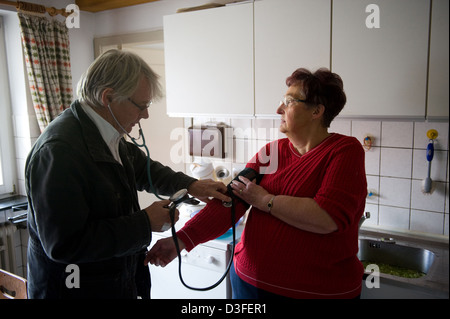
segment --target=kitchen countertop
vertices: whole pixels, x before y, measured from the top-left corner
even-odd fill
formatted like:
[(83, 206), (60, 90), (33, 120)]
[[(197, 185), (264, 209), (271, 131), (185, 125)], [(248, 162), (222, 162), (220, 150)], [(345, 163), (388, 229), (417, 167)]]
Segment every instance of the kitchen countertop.
[(16, 195), (11, 197), (0, 200), (0, 211), (12, 208), (14, 206), (22, 205), (27, 203), (27, 198), (26, 196)]
[(359, 238), (364, 239), (379, 240), (382, 238), (394, 238), (396, 243), (395, 244), (426, 249), (434, 253), (435, 257), (434, 261), (429, 271), (425, 276), (418, 278), (405, 278), (381, 273), (380, 277), (389, 281), (418, 287), (435, 291), (440, 295), (448, 298), (449, 294), (449, 245), (448, 240), (432, 240), (434, 239), (418, 236), (408, 236), (397, 233), (395, 234), (375, 231), (365, 230), (361, 229)]
[(7, 219), (24, 213), (24, 209), (18, 210), (12, 210), (13, 207), (25, 205), (27, 204), (27, 197), (18, 195), (12, 197), (0, 200), (0, 225), (10, 221)]

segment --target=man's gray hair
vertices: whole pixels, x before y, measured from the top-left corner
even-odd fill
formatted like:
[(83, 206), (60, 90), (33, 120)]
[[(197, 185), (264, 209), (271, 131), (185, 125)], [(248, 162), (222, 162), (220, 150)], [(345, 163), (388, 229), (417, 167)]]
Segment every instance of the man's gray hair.
[(121, 102), (128, 99), (136, 90), (142, 75), (148, 80), (151, 92), (150, 91), (153, 102), (162, 96), (161, 86), (158, 81), (159, 76), (155, 73), (142, 58), (132, 52), (113, 49), (105, 52), (94, 61), (83, 75), (78, 83), (77, 92), (79, 98), (84, 100), (93, 107), (102, 107), (102, 94), (104, 90), (108, 88), (113, 89), (113, 100), (117, 102)]

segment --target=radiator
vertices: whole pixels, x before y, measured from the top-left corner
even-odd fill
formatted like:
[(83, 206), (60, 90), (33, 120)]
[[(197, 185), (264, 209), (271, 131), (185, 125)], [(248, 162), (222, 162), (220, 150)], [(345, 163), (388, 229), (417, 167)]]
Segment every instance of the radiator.
[(9, 223), (4, 224), (0, 225), (0, 268), (13, 273), (17, 273), (18, 260), (16, 260), (16, 251), (20, 251), (21, 247), (21, 240), (20, 233), (16, 226)]

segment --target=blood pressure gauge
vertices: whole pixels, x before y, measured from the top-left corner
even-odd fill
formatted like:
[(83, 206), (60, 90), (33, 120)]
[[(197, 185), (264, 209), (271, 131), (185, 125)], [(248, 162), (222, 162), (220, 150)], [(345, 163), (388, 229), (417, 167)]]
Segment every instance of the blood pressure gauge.
[[(174, 217), (173, 216), (175, 209), (179, 204), (183, 203), (187, 203), (192, 205), (196, 205), (199, 204), (199, 201), (192, 197), (189, 197), (187, 189), (181, 189), (172, 195), (169, 199), (172, 202), (167, 206), (164, 207), (169, 208), (172, 222), (173, 222)], [(171, 228), (171, 224), (169, 223), (165, 223), (161, 229), (162, 233), (163, 232)]]
[(175, 206), (175, 207), (182, 203), (186, 203), (188, 204), (195, 205), (199, 204), (199, 201), (192, 197), (189, 197), (187, 189), (181, 189), (172, 195), (169, 199), (171, 202), (168, 207), (169, 209)]
[(172, 195), (169, 199), (171, 202), (168, 207), (170, 208), (174, 206), (176, 206), (189, 198), (187, 189), (181, 189)]

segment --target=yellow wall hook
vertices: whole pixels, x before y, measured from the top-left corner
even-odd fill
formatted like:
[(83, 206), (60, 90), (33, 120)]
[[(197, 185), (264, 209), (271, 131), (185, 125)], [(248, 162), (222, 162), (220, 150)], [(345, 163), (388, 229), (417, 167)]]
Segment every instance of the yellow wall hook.
[(427, 137), (432, 140), (436, 139), (438, 137), (438, 133), (437, 130), (433, 129), (431, 129), (427, 131)]

